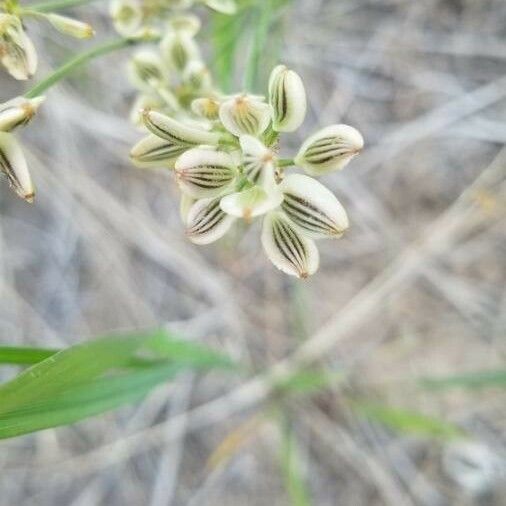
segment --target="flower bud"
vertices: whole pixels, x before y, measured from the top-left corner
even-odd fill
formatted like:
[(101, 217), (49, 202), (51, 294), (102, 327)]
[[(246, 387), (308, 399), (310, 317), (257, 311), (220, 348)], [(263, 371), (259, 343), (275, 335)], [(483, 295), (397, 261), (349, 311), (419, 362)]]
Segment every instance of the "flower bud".
[(202, 245), (211, 243), (223, 237), (228, 231), (235, 220), (235, 218), (225, 213), (220, 207), (220, 197), (213, 199), (202, 199), (195, 202), (188, 212), (186, 223), (186, 233), (191, 242)]
[(201, 23), (199, 18), (193, 15), (180, 15), (171, 17), (169, 21), (169, 26), (172, 30), (182, 32), (186, 32), (189, 37), (193, 37), (199, 32), (201, 27)]
[(281, 204), (283, 197), (278, 188), (273, 188), (270, 193), (258, 186), (254, 186), (245, 190), (227, 195), (222, 198), (220, 204), (221, 209), (230, 215), (244, 219), (249, 222), (253, 218), (264, 214), (276, 208)]
[(178, 157), (186, 151), (188, 147), (175, 144), (169, 141), (165, 140), (153, 135), (149, 135), (138, 142), (132, 149), (130, 153), (130, 157), (135, 165), (142, 168), (147, 167), (152, 167), (167, 166), (172, 169)]
[(185, 84), (189, 85), (193, 90), (193, 92), (199, 92), (209, 90), (212, 85), (211, 75), (209, 70), (203, 62), (199, 60), (195, 60), (190, 62), (189, 62), (183, 73), (182, 78)]
[(298, 74), (293, 71), (288, 69), (283, 65), (279, 65), (272, 71), (269, 82), (269, 101), (272, 108), (273, 120), (273, 130), (277, 132), (291, 132), (299, 128), (303, 121), (306, 113), (306, 95), (304, 86), (302, 81)]
[(248, 134), (256, 137), (262, 134), (268, 126), (271, 120), (271, 113), (269, 105), (255, 97), (244, 94), (232, 98), (226, 101), (221, 104), (219, 113), (220, 119), (224, 127), (234, 135), (238, 137), (244, 134)]
[(211, 98), (199, 98), (192, 101), (191, 106), (192, 111), (197, 115), (212, 121), (218, 119), (219, 115), (219, 107), (220, 105), (218, 101)]
[(11, 131), (20, 126), (25, 125), (30, 121), (37, 111), (40, 105), (45, 99), (45, 97), (37, 97), (33, 99), (28, 99), (24, 97), (20, 96), (0, 105), (0, 131), (7, 132)]
[(190, 61), (196, 60), (200, 60), (200, 51), (197, 45), (191, 36), (186, 31), (171, 31), (165, 35), (160, 45), (160, 49), (164, 60), (169, 67), (181, 73), (185, 70)]
[(195, 198), (209, 198), (218, 196), (230, 189), (238, 174), (238, 169), (233, 159), (229, 154), (219, 151), (214, 151), (210, 149), (195, 148), (187, 151), (180, 156), (176, 162), (175, 167), (177, 179), (180, 187), (185, 193)]
[(316, 180), (304, 175), (294, 174), (286, 177), (280, 185), (284, 198), (281, 207), (288, 217), (308, 236), (314, 239), (333, 237), (340, 238), (349, 225), (348, 218), (346, 212), (333, 193)]
[(266, 215), (263, 222), (262, 239), (262, 245), (267, 256), (276, 267), (287, 274), (302, 278), (306, 278), (314, 273), (318, 269), (319, 263), (319, 254), (314, 241), (304, 236), (290, 221), (284, 214), (278, 211), (274, 211)]
[(142, 5), (139, 0), (112, 0), (110, 7), (110, 14), (113, 20), (114, 26), (118, 33), (126, 37), (135, 35), (141, 28), (144, 18)]
[(161, 138), (181, 146), (216, 145), (220, 142), (221, 135), (217, 133), (211, 132), (192, 126), (187, 125), (173, 119), (168, 116), (154, 111), (145, 110), (143, 114), (144, 125), (154, 134)]
[(129, 63), (129, 73), (132, 83), (141, 89), (149, 91), (153, 88), (157, 88), (165, 79), (165, 73), (162, 62), (159, 56), (156, 52), (149, 50), (140, 50), (134, 54)]
[(295, 159), (296, 164), (304, 169), (308, 174), (318, 176), (334, 170), (338, 170), (344, 168), (354, 156), (355, 156), (362, 150), (364, 143), (362, 135), (354, 128), (350, 126), (341, 124), (327, 127), (309, 137), (302, 145)]
[(267, 190), (276, 187), (274, 160), (274, 153), (269, 149), (259, 140), (249, 135), (244, 135), (240, 137), (240, 142), (243, 158), (243, 166), (245, 175), (251, 183), (258, 185)]
[(0, 13), (0, 60), (2, 64), (15, 79), (21, 80), (25, 80), (29, 78), (35, 73), (37, 66), (37, 55), (32, 42), (24, 32), (20, 18), (13, 15)]
[(21, 147), (12, 134), (3, 132), (0, 132), (0, 171), (7, 179), (11, 188), (16, 192), (18, 196), (32, 204), (35, 193), (33, 185)]
[(55, 29), (64, 34), (80, 39), (87, 39), (93, 37), (95, 33), (91, 25), (66, 16), (51, 13), (44, 16)]
[(214, 10), (223, 14), (232, 15), (237, 12), (237, 5), (235, 0), (200, 0), (210, 8)]

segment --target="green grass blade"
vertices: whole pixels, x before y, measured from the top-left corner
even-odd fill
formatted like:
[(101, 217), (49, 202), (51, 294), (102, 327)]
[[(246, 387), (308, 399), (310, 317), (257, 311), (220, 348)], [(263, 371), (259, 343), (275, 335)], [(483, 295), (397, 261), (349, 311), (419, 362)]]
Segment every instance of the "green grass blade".
[(12, 347), (6, 347), (2, 346), (0, 349), (0, 364), (23, 365), (30, 365), (35, 364), (44, 360), (55, 354), (61, 350), (52, 349)]
[(464, 432), (459, 428), (451, 423), (413, 411), (405, 410), (382, 405), (372, 404), (364, 402), (353, 402), (352, 407), (359, 415), (389, 427), (395, 431), (422, 436), (435, 437), (445, 439), (452, 439), (464, 436)]
[(478, 371), (470, 373), (438, 378), (422, 378), (419, 382), (422, 387), (435, 390), (453, 388), (460, 388), (475, 389), (499, 387), (504, 388), (506, 387), (506, 369), (500, 369), (496, 370), (492, 370)]

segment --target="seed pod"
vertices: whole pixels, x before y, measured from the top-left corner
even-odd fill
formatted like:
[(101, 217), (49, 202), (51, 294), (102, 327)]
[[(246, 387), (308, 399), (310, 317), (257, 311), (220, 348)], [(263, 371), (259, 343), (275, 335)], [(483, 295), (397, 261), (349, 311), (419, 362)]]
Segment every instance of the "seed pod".
[(224, 127), (234, 135), (239, 137), (244, 134), (248, 134), (256, 137), (260, 135), (265, 131), (269, 124), (271, 119), (271, 113), (269, 105), (265, 103), (256, 97), (245, 95), (239, 95), (226, 101), (221, 104), (219, 113), (220, 119)]
[(319, 254), (314, 241), (304, 236), (291, 222), (284, 214), (278, 211), (274, 211), (266, 215), (264, 219), (262, 234), (262, 245), (267, 256), (276, 267), (287, 274), (302, 278), (306, 278), (314, 273), (318, 269), (319, 263)]
[(195, 198), (209, 198), (221, 195), (232, 187), (238, 173), (238, 169), (232, 157), (226, 153), (209, 149), (195, 148), (187, 151), (177, 159), (175, 166), (176, 174), (179, 185), (182, 191)]
[(87, 39), (93, 37), (95, 33), (91, 25), (69, 17), (52, 13), (45, 15), (45, 17), (55, 29), (64, 34), (80, 39)]
[(134, 54), (129, 63), (129, 75), (133, 84), (143, 90), (150, 91), (154, 88), (157, 88), (165, 79), (165, 71), (161, 60), (159, 56), (156, 52), (149, 50), (140, 50)]
[(197, 200), (189, 210), (186, 221), (186, 234), (191, 242), (202, 245), (211, 243), (219, 239), (225, 235), (235, 220), (235, 218), (225, 213), (220, 207), (220, 197), (213, 199), (205, 199)]
[(23, 153), (21, 147), (12, 134), (3, 132), (0, 132), (0, 171), (7, 179), (11, 188), (16, 192), (18, 196), (30, 203), (34, 201), (35, 192)]
[(250, 182), (263, 188), (268, 191), (276, 186), (274, 160), (274, 153), (269, 149), (259, 140), (249, 135), (244, 135), (239, 138), (243, 156), (243, 163), (244, 173)]
[(304, 175), (294, 174), (286, 177), (280, 185), (284, 197), (281, 207), (288, 217), (302, 230), (304, 234), (314, 239), (334, 237), (332, 238), (340, 238), (349, 225), (347, 214), (343, 207), (331, 191), (314, 179)]
[(190, 61), (201, 59), (199, 47), (188, 33), (184, 31), (169, 31), (162, 40), (160, 46), (161, 53), (164, 60), (169, 67), (181, 73), (185, 70)]
[(189, 14), (180, 14), (182, 15), (172, 16), (169, 20), (169, 26), (172, 30), (181, 32), (185, 32), (189, 37), (193, 37), (200, 31), (201, 25), (200, 19), (196, 16)]
[(237, 11), (237, 5), (235, 0), (200, 0), (210, 8), (214, 10), (223, 14), (234, 15)]
[(362, 136), (356, 129), (350, 126), (341, 124), (342, 125), (332, 125), (321, 130), (308, 138), (302, 145), (295, 159), (296, 164), (304, 169), (308, 174), (318, 176), (334, 170), (339, 170), (345, 167), (354, 156), (355, 156), (362, 150), (364, 143)]
[(217, 133), (211, 132), (192, 126), (187, 125), (173, 119), (163, 114), (153, 111), (146, 110), (143, 114), (144, 124), (151, 132), (159, 137), (178, 145), (190, 147), (200, 145), (216, 145), (220, 142), (221, 135)]
[(143, 9), (139, 0), (113, 0), (110, 4), (110, 14), (117, 32), (126, 37), (133, 36), (141, 29), (144, 18)]
[(211, 98), (199, 98), (192, 101), (191, 106), (192, 111), (197, 115), (209, 120), (213, 121), (219, 118), (219, 107), (220, 105), (218, 101)]
[(132, 162), (137, 166), (142, 168), (166, 166), (173, 169), (177, 158), (185, 152), (189, 147), (178, 145), (153, 135), (149, 135), (141, 140), (131, 149), (130, 155)]
[(262, 215), (276, 208), (281, 204), (283, 197), (278, 188), (273, 188), (270, 193), (257, 185), (245, 190), (227, 195), (221, 199), (220, 205), (222, 210), (228, 214), (237, 217), (250, 221), (254, 217)]
[(306, 113), (306, 92), (302, 81), (298, 74), (293, 71), (288, 69), (283, 65), (279, 65), (272, 71), (269, 82), (269, 101), (272, 108), (273, 122), (273, 130), (277, 132), (291, 132), (299, 128), (303, 121)]
[(20, 96), (0, 105), (0, 131), (7, 132), (11, 131), (20, 126), (26, 125), (30, 121), (37, 111), (40, 105), (45, 99), (45, 97), (37, 97), (33, 99), (29, 99)]
[(37, 55), (33, 44), (24, 31), (19, 17), (13, 15), (0, 13), (0, 60), (2, 64), (15, 79), (21, 80), (25, 80), (29, 78), (35, 73), (37, 66)]

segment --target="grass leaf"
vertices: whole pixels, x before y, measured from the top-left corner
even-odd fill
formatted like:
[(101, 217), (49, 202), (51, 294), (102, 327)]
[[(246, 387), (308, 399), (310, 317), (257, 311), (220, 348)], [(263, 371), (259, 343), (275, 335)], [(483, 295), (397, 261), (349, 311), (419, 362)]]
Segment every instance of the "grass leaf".
[(421, 386), (430, 389), (464, 388), (471, 389), (477, 389), (495, 387), (506, 387), (506, 369), (500, 369), (498, 370), (492, 370), (478, 371), (470, 373), (438, 378), (424, 378), (420, 380)]
[(0, 364), (23, 365), (32, 365), (48, 358), (61, 350), (52, 349), (13, 347), (0, 347)]

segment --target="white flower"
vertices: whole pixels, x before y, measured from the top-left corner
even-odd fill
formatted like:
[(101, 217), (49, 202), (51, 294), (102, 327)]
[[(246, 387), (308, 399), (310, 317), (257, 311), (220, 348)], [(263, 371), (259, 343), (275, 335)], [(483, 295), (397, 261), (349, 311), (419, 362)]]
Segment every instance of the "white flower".
[(319, 265), (319, 254), (314, 241), (304, 236), (281, 211), (273, 211), (264, 218), (262, 234), (262, 244), (265, 252), (268, 257), (276, 267), (287, 274), (302, 278), (306, 278), (315, 273)]
[(208, 198), (222, 195), (232, 188), (238, 173), (238, 169), (232, 156), (227, 153), (219, 151), (214, 151), (210, 149), (195, 148), (187, 151), (180, 156), (176, 162), (175, 167), (178, 184), (183, 191), (194, 198)]
[(130, 153), (130, 157), (135, 165), (142, 168), (152, 167), (167, 166), (172, 169), (178, 157), (186, 151), (188, 147), (162, 139), (154, 135), (149, 135), (138, 142), (132, 149)]
[(131, 80), (134, 85), (143, 90), (150, 91), (154, 88), (158, 88), (164, 81), (166, 77), (166, 73), (160, 56), (155, 52), (151, 50), (144, 49), (136, 52), (129, 61), (129, 75)]
[(31, 99), (20, 96), (0, 105), (0, 131), (8, 132), (13, 130), (19, 126), (26, 125), (33, 117), (42, 103), (45, 99), (45, 97), (38, 97)]
[(187, 15), (183, 15), (172, 16), (169, 21), (170, 28), (177, 32), (177, 31), (186, 32), (188, 36), (193, 37), (199, 32), (201, 27), (201, 23), (199, 18), (191, 14)]
[(204, 199), (198, 200), (192, 205), (187, 214), (186, 221), (186, 233), (191, 242), (197, 244), (208, 244), (213, 242), (224, 236), (228, 231), (235, 220), (235, 218), (225, 213), (220, 207), (220, 197), (213, 199)]
[(333, 170), (338, 170), (344, 168), (354, 156), (355, 156), (362, 150), (364, 143), (362, 135), (354, 128), (350, 126), (341, 124), (327, 127), (310, 136), (302, 145), (297, 155), (294, 160), (296, 164), (301, 167), (310, 175), (319, 175), (324, 174)]
[(262, 215), (276, 208), (281, 204), (283, 197), (278, 188), (274, 188), (269, 192), (258, 186), (253, 187), (227, 195), (222, 198), (220, 203), (221, 209), (230, 215), (244, 219), (250, 222), (252, 218)]
[(199, 60), (195, 60), (189, 62), (184, 71), (182, 75), (182, 78), (184, 82), (192, 87), (194, 91), (199, 91), (199, 92), (211, 89), (212, 83), (211, 75), (209, 70), (203, 62)]
[(262, 134), (268, 126), (271, 120), (271, 113), (269, 105), (265, 103), (258, 98), (244, 94), (242, 94), (225, 101), (221, 104), (219, 113), (220, 119), (224, 127), (234, 135), (239, 137), (244, 134), (249, 134), (256, 137)]
[(349, 226), (347, 214), (343, 207), (334, 195), (323, 185), (309, 176), (294, 174), (286, 177), (280, 186), (284, 198), (281, 207), (288, 217), (302, 230), (304, 234), (314, 239), (333, 237), (338, 239)]
[(0, 60), (2, 64), (15, 79), (21, 80), (25, 80), (29, 78), (35, 73), (37, 66), (37, 55), (33, 44), (24, 31), (22, 25), (21, 20), (16, 16), (8, 14), (0, 13)]
[(143, 9), (140, 0), (112, 0), (110, 7), (110, 14), (113, 20), (114, 26), (117, 32), (126, 37), (135, 35), (141, 28), (144, 20)]
[(212, 98), (199, 98), (192, 101), (191, 106), (192, 111), (197, 115), (209, 120), (214, 120), (218, 119), (219, 115), (219, 107), (220, 105), (218, 101)]
[(258, 185), (268, 190), (276, 185), (275, 176), (275, 170), (274, 161), (275, 157), (274, 153), (259, 140), (249, 135), (244, 135), (240, 137), (240, 142), (243, 158), (243, 166), (245, 175), (251, 183)]
[(186, 68), (190, 61), (201, 60), (199, 48), (191, 35), (183, 30), (181, 31), (169, 31), (162, 40), (160, 44), (160, 48), (163, 59), (170, 68), (182, 73)]
[(21, 198), (30, 203), (32, 203), (35, 195), (35, 191), (32, 182), (21, 147), (12, 134), (3, 132), (0, 132), (0, 171), (7, 179), (11, 187)]
[(44, 16), (51, 24), (55, 29), (64, 34), (80, 39), (85, 39), (93, 37), (95, 33), (91, 25), (69, 17), (51, 13)]
[(288, 69), (283, 65), (279, 65), (272, 71), (269, 82), (269, 101), (272, 108), (273, 120), (273, 130), (279, 132), (291, 132), (296, 130), (303, 122), (306, 112), (306, 95), (304, 86), (302, 81), (298, 74), (293, 71)]
[(169, 141), (175, 144), (188, 147), (200, 145), (217, 145), (221, 139), (221, 135), (214, 132), (210, 132), (200, 128), (182, 123), (156, 111), (144, 110), (143, 115), (144, 125), (154, 134), (161, 138)]

